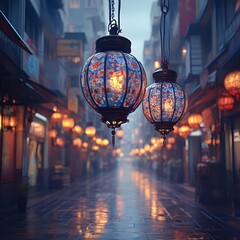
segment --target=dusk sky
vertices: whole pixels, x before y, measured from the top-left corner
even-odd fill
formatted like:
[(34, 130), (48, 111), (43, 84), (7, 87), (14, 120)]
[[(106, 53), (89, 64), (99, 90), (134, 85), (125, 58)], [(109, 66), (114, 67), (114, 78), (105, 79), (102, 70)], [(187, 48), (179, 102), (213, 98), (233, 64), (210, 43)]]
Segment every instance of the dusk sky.
[[(121, 18), (120, 20), (122, 32), (120, 35), (128, 38), (132, 43), (132, 53), (138, 60), (142, 62), (143, 56), (143, 47), (144, 41), (150, 39), (150, 27), (151, 29), (150, 21), (150, 17), (151, 7), (154, 0), (121, 0)], [(105, 5), (106, 23), (108, 23), (108, 11), (109, 9), (107, 0), (105, 0)], [(118, 2), (119, 1), (115, 0), (115, 8), (117, 9)], [(117, 19), (117, 10), (115, 10), (115, 19)]]

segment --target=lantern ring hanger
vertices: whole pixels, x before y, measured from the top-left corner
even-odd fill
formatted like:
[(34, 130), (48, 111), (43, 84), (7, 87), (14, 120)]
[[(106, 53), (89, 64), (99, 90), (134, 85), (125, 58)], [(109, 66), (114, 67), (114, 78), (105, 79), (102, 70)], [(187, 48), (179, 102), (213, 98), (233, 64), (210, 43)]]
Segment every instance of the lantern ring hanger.
[(120, 28), (120, 16), (121, 4), (121, 0), (118, 0), (118, 23), (117, 20), (114, 18), (115, 14), (114, 16), (115, 9), (114, 4), (115, 4), (114, 0), (109, 0), (109, 18), (108, 31), (110, 34), (111, 35), (118, 35), (122, 30)]

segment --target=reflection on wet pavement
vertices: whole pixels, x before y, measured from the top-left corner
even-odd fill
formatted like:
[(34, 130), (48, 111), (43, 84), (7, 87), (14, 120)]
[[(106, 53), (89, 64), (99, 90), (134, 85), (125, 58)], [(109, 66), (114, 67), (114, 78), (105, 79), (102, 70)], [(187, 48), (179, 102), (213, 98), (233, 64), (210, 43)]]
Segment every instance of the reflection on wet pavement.
[(235, 240), (240, 239), (237, 233), (211, 218), (211, 216), (204, 212), (193, 202), (186, 201), (183, 195), (169, 184), (158, 180), (149, 173), (143, 172), (131, 166), (131, 163), (121, 163), (116, 171), (101, 174), (91, 179), (79, 183), (75, 183), (67, 189), (61, 190), (48, 197), (43, 199), (28, 209), (26, 214), (21, 214), (17, 213), (5, 219), (0, 219), (0, 233), (1, 239), (56, 239), (60, 240), (65, 239), (71, 239), (134, 240), (138, 239), (147, 240), (160, 239), (164, 240), (173, 239), (179, 240), (186, 239), (190, 240), (201, 239)]

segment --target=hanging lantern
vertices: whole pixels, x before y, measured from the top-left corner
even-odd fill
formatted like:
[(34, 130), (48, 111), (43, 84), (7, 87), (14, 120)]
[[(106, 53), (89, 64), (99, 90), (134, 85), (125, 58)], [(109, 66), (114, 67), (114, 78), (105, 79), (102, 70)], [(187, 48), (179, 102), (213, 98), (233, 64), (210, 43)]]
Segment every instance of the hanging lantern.
[(69, 117), (64, 117), (62, 120), (62, 125), (66, 131), (68, 131), (73, 128), (74, 124), (74, 119)]
[(153, 73), (154, 83), (147, 87), (146, 92), (144, 96), (142, 104), (144, 116), (146, 117), (149, 122), (155, 126), (155, 129), (163, 135), (163, 139), (165, 140), (166, 136), (170, 132), (174, 130), (174, 125), (178, 123), (182, 118), (187, 106), (187, 100), (186, 95), (183, 88), (176, 82), (177, 74), (175, 71), (168, 69), (168, 63), (167, 59), (165, 55), (165, 28), (166, 16), (168, 12), (169, 6), (164, 1), (160, 7), (162, 12), (161, 17), (161, 26), (160, 30), (161, 40), (160, 38), (161, 46), (161, 68), (157, 70)]
[(218, 99), (218, 108), (220, 111), (224, 111), (233, 109), (234, 105), (234, 98), (230, 95), (226, 93), (223, 93), (221, 97), (219, 98)]
[(240, 71), (238, 70), (236, 71), (234, 71), (228, 74), (227, 75), (224, 80), (224, 85), (226, 89), (231, 95), (235, 96), (237, 100), (240, 100)]
[(64, 139), (61, 137), (57, 137), (55, 143), (56, 145), (61, 147), (64, 146)]
[(179, 130), (179, 134), (180, 136), (185, 138), (189, 135), (191, 131), (189, 127), (190, 126), (184, 125), (180, 127)]
[(177, 74), (175, 71), (168, 69), (160, 69), (152, 74), (155, 82), (147, 88), (142, 104), (143, 108), (143, 112), (148, 121), (155, 126), (155, 130), (156, 130), (162, 134), (164, 138), (170, 132), (174, 130), (173, 126), (180, 121), (186, 109), (187, 101), (185, 93), (183, 89), (176, 81)]
[(96, 54), (92, 55), (86, 62), (83, 67), (80, 76), (80, 83), (84, 97), (90, 106), (98, 113), (102, 116), (101, 121), (106, 124), (109, 128), (113, 129), (112, 134), (115, 135), (115, 128), (119, 128), (124, 123), (128, 121), (127, 117), (132, 112), (134, 112), (141, 102), (144, 95), (146, 84), (146, 75), (142, 64), (131, 54), (131, 42), (127, 38), (117, 35), (121, 30), (114, 17), (114, 1), (109, 1), (110, 15), (109, 31), (110, 35), (99, 38), (96, 42)]
[(202, 115), (197, 113), (195, 113), (191, 114), (188, 118), (188, 123), (190, 127), (191, 128), (195, 129), (199, 129), (200, 128), (200, 124), (201, 124), (203, 120)]
[(96, 132), (96, 129), (93, 125), (89, 124), (88, 125), (85, 130), (85, 134), (89, 137), (91, 138), (95, 136)]

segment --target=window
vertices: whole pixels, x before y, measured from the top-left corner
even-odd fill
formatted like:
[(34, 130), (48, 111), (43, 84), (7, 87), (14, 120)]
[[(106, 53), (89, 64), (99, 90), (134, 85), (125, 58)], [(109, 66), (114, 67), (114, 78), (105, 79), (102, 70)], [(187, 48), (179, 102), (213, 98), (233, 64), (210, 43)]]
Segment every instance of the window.
[(80, 0), (70, 0), (69, 3), (69, 7), (73, 9), (79, 9), (80, 7)]

